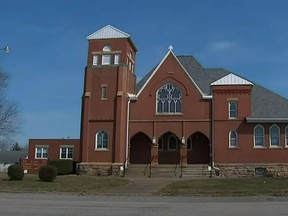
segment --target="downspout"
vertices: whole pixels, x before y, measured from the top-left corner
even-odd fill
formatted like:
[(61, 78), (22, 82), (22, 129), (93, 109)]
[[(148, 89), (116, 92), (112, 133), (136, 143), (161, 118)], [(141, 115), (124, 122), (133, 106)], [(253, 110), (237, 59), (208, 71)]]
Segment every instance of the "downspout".
[(215, 135), (214, 130), (214, 120), (215, 122), (214, 115), (214, 98), (212, 95), (211, 102), (211, 168), (210, 177), (212, 177), (212, 173), (214, 169), (215, 171), (219, 172), (220, 170), (219, 168), (214, 166), (215, 151), (214, 136)]
[(128, 153), (129, 147), (128, 149), (129, 143), (129, 125), (130, 109), (130, 103), (131, 101), (129, 95), (128, 97), (127, 108), (127, 112), (126, 127), (126, 147), (125, 162), (125, 168), (127, 168), (128, 164), (128, 159), (129, 151)]

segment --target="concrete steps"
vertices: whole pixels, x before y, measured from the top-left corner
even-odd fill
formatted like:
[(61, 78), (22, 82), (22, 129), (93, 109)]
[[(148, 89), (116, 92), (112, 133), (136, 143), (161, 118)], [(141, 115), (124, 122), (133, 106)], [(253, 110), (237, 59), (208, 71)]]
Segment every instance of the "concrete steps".
[(150, 166), (144, 165), (146, 164), (130, 164), (126, 170), (125, 173), (125, 177), (141, 178), (145, 177), (158, 178), (176, 178), (180, 177), (187, 178), (207, 178), (211, 176), (215, 176), (215, 172), (213, 170), (212, 174), (208, 169), (208, 164), (191, 164), (187, 165), (184, 167), (182, 167), (182, 177), (181, 174), (181, 169), (179, 165), (173, 164), (162, 164), (154, 166), (151, 167), (151, 177), (150, 174)]

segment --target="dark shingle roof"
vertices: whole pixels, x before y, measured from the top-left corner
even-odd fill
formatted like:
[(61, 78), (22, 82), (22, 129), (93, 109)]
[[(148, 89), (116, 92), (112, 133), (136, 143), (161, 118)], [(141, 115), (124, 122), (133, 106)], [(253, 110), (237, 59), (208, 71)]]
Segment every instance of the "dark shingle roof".
[[(252, 107), (252, 112), (251, 117), (256, 118), (288, 118), (288, 100), (285, 98), (259, 85), (255, 84), (253, 85), (251, 101)], [(176, 56), (180, 62), (197, 85), (201, 90), (203, 94), (210, 94), (210, 84), (215, 81), (231, 73), (238, 75), (234, 73), (221, 68), (205, 68), (192, 56)], [(150, 77), (157, 66), (147, 74), (141, 81), (137, 83), (137, 92), (140, 90)]]
[(24, 151), (0, 151), (0, 163), (4, 163), (11, 164), (18, 163), (20, 162), (20, 158), (24, 159), (25, 158), (28, 156), (28, 151), (26, 151), (22, 150)]

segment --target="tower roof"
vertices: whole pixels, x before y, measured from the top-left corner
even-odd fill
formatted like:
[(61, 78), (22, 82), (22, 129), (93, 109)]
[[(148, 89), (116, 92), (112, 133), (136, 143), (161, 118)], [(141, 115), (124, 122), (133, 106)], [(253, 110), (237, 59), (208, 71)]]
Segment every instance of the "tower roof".
[(130, 38), (130, 35), (110, 25), (108, 25), (104, 27), (93, 33), (88, 36), (87, 37), (88, 40), (95, 39), (104, 39), (121, 38)]
[(253, 85), (252, 83), (247, 80), (244, 79), (234, 74), (231, 73), (226, 76), (210, 84), (213, 85)]

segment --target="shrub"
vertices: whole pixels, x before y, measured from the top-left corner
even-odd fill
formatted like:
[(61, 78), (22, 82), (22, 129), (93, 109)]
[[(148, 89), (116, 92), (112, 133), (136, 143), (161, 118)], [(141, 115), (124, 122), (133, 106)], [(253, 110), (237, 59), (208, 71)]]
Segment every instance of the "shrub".
[(24, 172), (23, 168), (19, 165), (10, 165), (8, 168), (8, 175), (10, 180), (22, 180), (24, 177)]
[(57, 170), (55, 166), (49, 165), (44, 165), (39, 168), (39, 174), (38, 172), (39, 178), (42, 181), (51, 182), (55, 180), (57, 175)]
[(73, 161), (71, 160), (65, 160), (61, 159), (63, 160), (53, 160), (49, 161), (48, 165), (52, 165), (56, 167), (57, 169), (57, 175), (67, 175), (72, 173), (73, 171)]

